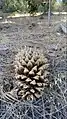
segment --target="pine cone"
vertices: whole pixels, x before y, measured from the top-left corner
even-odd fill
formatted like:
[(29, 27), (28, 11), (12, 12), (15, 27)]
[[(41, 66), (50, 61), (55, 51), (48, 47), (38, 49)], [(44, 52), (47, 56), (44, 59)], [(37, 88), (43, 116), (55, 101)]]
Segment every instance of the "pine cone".
[(15, 78), (17, 79), (19, 87), (17, 94), (19, 98), (26, 100), (33, 100), (40, 97), (42, 95), (42, 91), (45, 89), (43, 88), (49, 85), (49, 78), (50, 72), (48, 71), (49, 67), (49, 63), (47, 58), (41, 53), (40, 52), (39, 50), (35, 50), (32, 48), (27, 48), (23, 50), (18, 53), (15, 58)]

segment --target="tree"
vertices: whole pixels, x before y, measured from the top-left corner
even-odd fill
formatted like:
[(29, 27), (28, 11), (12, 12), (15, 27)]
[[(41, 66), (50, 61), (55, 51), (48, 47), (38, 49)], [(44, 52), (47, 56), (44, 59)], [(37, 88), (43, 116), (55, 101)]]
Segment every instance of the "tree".
[(67, 13), (67, 0), (62, 0), (63, 11), (66, 11)]
[(44, 12), (48, 10), (48, 1), (50, 0), (4, 0), (4, 6), (3, 7), (4, 11), (9, 12), (21, 11), (25, 12), (24, 11), (31, 13), (34, 13), (39, 11), (39, 9), (40, 5), (43, 9), (42, 13), (43, 12)]
[(27, 4), (26, 0), (5, 0), (5, 4), (3, 8), (5, 10), (3, 11), (9, 12), (22, 11), (23, 11), (27, 8)]

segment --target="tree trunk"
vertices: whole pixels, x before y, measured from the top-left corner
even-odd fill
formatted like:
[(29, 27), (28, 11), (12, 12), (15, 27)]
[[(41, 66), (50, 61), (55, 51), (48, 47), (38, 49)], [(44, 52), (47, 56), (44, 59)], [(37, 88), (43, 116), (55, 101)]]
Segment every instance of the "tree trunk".
[(51, 25), (50, 21), (51, 17), (51, 0), (49, 0), (49, 5), (48, 16), (48, 25), (50, 26)]

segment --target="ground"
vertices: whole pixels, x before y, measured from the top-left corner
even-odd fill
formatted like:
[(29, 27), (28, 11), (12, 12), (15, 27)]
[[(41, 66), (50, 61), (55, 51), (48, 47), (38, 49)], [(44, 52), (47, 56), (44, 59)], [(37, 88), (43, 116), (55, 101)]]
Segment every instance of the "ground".
[[(66, 67), (62, 65), (65, 65), (64, 60), (65, 62), (66, 41), (66, 34), (62, 33), (64, 32), (57, 31), (60, 23), (61, 21), (65, 16), (63, 15), (60, 16), (56, 15), (51, 17), (51, 26), (48, 26), (48, 23), (47, 16), (43, 17), (43, 19), (39, 19), (42, 17), (38, 16), (40, 17), (27, 17), (19, 18), (7, 19), (7, 23), (6, 20), (4, 24), (4, 20), (1, 20), (0, 23), (0, 58), (1, 62), (0, 66), (5, 65), (5, 63), (9, 64), (10, 60), (13, 60), (14, 56), (14, 53), (17, 53), (19, 49), (20, 49), (25, 46), (31, 46), (38, 47), (42, 50), (48, 54), (49, 54), (52, 59), (55, 59), (55, 65), (59, 63), (60, 63), (61, 66), (62, 64), (61, 68), (64, 67), (62, 68)], [(6, 58), (6, 60), (5, 58), (3, 63), (3, 57)], [(0, 69), (1, 74), (2, 73), (2, 69)], [(7, 51), (7, 57), (5, 56), (6, 54)], [(61, 58), (61, 63), (60, 61)], [(7, 63), (6, 61), (7, 60)]]
[[(49, 55), (52, 62), (52, 64), (54, 67), (54, 75), (58, 77), (60, 77), (62, 74), (64, 79), (65, 78), (66, 79), (66, 46), (66, 34), (65, 34), (60, 30), (58, 29), (59, 25), (60, 24), (62, 19), (64, 19), (65, 15), (52, 15), (51, 18), (51, 26), (48, 26), (48, 24), (47, 15), (43, 16), (35, 16), (37, 17), (28, 16), (17, 18), (11, 18), (7, 19), (4, 23), (4, 20), (0, 20), (0, 84), (2, 87), (3, 81), (4, 76), (6, 79), (6, 80), (13, 76), (14, 75), (14, 71), (13, 71), (12, 67), (14, 60), (15, 56), (20, 49), (24, 48), (24, 46), (31, 47), (29, 46), (40, 48), (38, 49), (43, 50), (43, 52), (48, 54)], [(67, 105), (67, 101), (65, 96), (66, 103)], [(66, 86), (64, 90), (65, 92), (66, 90)], [(57, 117), (56, 119), (58, 119)]]

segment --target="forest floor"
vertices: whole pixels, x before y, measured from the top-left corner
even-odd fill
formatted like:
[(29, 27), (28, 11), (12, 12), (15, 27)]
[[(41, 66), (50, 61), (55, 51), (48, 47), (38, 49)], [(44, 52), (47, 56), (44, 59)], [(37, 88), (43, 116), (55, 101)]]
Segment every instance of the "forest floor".
[[(44, 51), (48, 54), (49, 54), (52, 59), (54, 59), (56, 67), (58, 67), (59, 70), (65, 70), (65, 65), (66, 49), (66, 34), (64, 34), (59, 28), (59, 24), (60, 26), (61, 20), (62, 20), (67, 16), (63, 15), (52, 15), (51, 18), (51, 26), (48, 26), (48, 19), (46, 14), (45, 16), (29, 17), (31, 16), (16, 18), (10, 18), (4, 21), (5, 20), (0, 20), (0, 75), (4, 76), (3, 71), (4, 72), (8, 74), (9, 70), (10, 69), (5, 67), (7, 66), (8, 67), (14, 59), (15, 55), (18, 51), (20, 49), (25, 46), (31, 46), (38, 47)], [(8, 72), (6, 72), (6, 69), (8, 69)]]
[[(51, 103), (49, 105), (50, 107), (51, 108), (53, 106), (52, 112), (49, 112), (49, 109), (47, 114), (46, 112), (46, 115), (52, 113), (53, 115), (53, 111), (54, 111), (58, 112), (58, 107), (59, 107), (59, 109), (65, 107), (67, 103), (67, 97), (66, 93), (67, 89), (66, 80), (66, 52), (67, 54), (66, 47), (66, 38), (67, 36), (62, 31), (59, 27), (60, 24), (62, 20), (64, 20), (66, 17), (66, 15), (52, 15), (51, 18), (51, 26), (48, 26), (48, 20), (47, 15), (43, 16), (38, 16), (34, 17), (30, 16), (26, 16), (18, 18), (10, 18), (4, 21), (4, 19), (2, 20), (0, 20), (0, 86), (4, 85), (3, 84), (3, 82), (4, 76), (7, 83), (8, 81), (8, 79), (15, 75), (14, 74), (12, 67), (14, 60), (15, 56), (20, 49), (24, 48), (24, 46), (32, 47), (36, 47), (43, 51), (43, 52), (48, 54), (50, 57), (52, 61), (52, 63), (54, 67), (54, 74), (57, 75), (57, 80), (58, 78), (60, 82), (61, 81), (61, 86), (59, 83), (59, 88), (61, 91), (61, 93), (60, 94), (55, 92), (55, 95), (53, 91), (52, 97), (53, 96), (54, 97), (50, 99)], [(60, 103), (55, 102), (56, 104), (57, 105), (54, 105), (54, 101), (57, 101), (53, 98), (55, 97), (58, 101)], [(64, 114), (65, 112), (65, 117), (62, 115), (60, 115), (64, 117), (62, 118), (67, 118), (66, 117), (65, 109), (63, 113)], [(47, 103), (44, 103), (45, 107), (49, 106), (48, 105)], [(58, 104), (61, 104), (61, 107), (57, 106), (59, 105)], [(65, 80), (60, 81), (61, 78)], [(47, 98), (48, 104), (49, 102), (49, 100)], [(15, 106), (16, 108), (16, 105), (14, 105), (11, 109)], [(16, 113), (12, 111), (11, 113)], [(55, 119), (59, 119), (59, 117)], [(49, 117), (45, 118), (47, 119)], [(41, 118), (39, 119), (44, 119), (42, 118)], [(54, 119), (52, 118), (51, 118), (49, 119)], [(61, 97), (61, 102), (60, 100)], [(21, 106), (22, 108), (22, 103)], [(9, 107), (10, 109), (10, 104)], [(56, 110), (55, 108), (56, 106)], [(1, 116), (3, 116), (2, 114)], [(2, 96), (1, 97), (2, 99)], [(41, 107), (41, 104), (40, 105)], [(46, 108), (45, 109), (46, 111)], [(7, 114), (7, 111), (6, 112)]]

